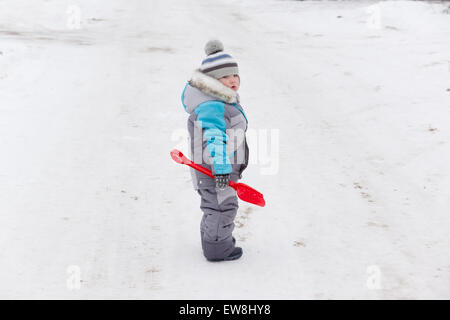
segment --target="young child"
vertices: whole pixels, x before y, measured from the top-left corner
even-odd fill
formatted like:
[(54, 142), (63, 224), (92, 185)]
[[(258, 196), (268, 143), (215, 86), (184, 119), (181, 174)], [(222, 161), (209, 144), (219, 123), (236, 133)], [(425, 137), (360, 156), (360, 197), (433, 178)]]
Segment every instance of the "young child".
[(242, 177), (242, 173), (248, 164), (248, 156), (249, 152), (245, 134), (247, 127), (247, 120), (239, 100), (238, 90), (240, 85), (240, 80), (237, 62), (232, 56), (224, 52), (223, 44), (218, 40), (210, 40), (205, 47), (206, 58), (202, 62), (200, 68), (196, 70), (182, 92), (182, 102), (185, 109), (190, 115), (188, 119), (188, 128), (191, 144), (190, 149), (192, 161), (199, 164), (212, 171), (215, 180), (191, 168), (191, 173), (194, 186), (201, 198), (200, 208), (203, 212), (200, 228), (203, 253), (208, 261), (223, 261), (239, 259), (243, 252), (241, 248), (235, 246), (235, 238), (231, 235), (234, 228), (234, 221), (238, 208), (238, 202), (236, 191), (228, 185), (230, 180), (236, 182)]

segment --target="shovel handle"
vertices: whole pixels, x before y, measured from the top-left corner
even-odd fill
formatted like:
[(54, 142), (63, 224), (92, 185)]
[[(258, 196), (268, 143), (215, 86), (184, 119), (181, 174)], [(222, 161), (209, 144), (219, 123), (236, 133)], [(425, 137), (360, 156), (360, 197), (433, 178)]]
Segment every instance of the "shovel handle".
[[(176, 149), (173, 149), (170, 154), (171, 154), (172, 159), (176, 162), (180, 164), (185, 164), (206, 175), (214, 179), (215, 178), (211, 171), (207, 169), (202, 166), (191, 161), (191, 160), (184, 156), (182, 152)], [(235, 189), (236, 183), (230, 180), (229, 181), (230, 188), (231, 187)]]
[[(254, 189), (249, 186), (242, 183), (237, 183), (229, 179), (229, 186), (236, 190), (237, 195), (241, 200), (263, 207), (265, 206), (265, 202), (263, 194)], [(212, 178), (214, 177), (211, 171), (207, 169), (200, 165), (193, 162), (189, 159), (184, 156), (182, 152), (174, 148), (170, 153), (173, 160), (180, 164), (185, 164), (195, 169)]]

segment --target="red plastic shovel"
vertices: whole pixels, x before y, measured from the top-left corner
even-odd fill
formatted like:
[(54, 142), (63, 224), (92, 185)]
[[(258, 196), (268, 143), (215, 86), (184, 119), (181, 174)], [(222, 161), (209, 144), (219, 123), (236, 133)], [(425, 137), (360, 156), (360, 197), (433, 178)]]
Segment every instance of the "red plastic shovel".
[[(258, 191), (243, 183), (237, 183), (230, 180), (229, 182), (229, 186), (236, 190), (238, 196), (241, 200), (263, 207), (265, 206), (265, 201), (263, 195)], [(212, 178), (214, 178), (210, 170), (205, 168), (200, 165), (193, 162), (184, 156), (182, 152), (174, 148), (170, 153), (173, 160), (180, 164), (185, 164), (195, 169)]]

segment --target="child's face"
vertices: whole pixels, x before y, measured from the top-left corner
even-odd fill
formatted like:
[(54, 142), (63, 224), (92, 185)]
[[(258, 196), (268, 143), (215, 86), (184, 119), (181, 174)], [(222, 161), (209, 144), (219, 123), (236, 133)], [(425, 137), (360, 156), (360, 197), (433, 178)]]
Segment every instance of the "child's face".
[(220, 78), (219, 81), (225, 85), (226, 86), (234, 90), (234, 91), (238, 91), (240, 83), (240, 78), (236, 73), (235, 75), (231, 75)]

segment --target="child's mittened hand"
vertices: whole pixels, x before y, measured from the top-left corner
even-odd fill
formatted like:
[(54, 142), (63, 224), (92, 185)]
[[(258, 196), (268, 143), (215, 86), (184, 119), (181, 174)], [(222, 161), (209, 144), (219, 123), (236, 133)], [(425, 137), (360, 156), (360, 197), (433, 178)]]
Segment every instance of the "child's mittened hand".
[(230, 175), (228, 174), (217, 174), (213, 177), (215, 177), (216, 187), (218, 187), (220, 189), (225, 189), (229, 184), (229, 179)]

